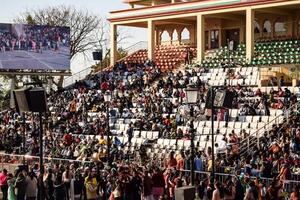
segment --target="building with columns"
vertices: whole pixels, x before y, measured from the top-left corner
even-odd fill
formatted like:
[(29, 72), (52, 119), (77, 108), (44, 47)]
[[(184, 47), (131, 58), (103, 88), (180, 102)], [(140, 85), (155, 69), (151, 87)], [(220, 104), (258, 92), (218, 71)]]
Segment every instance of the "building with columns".
[[(118, 26), (126, 26), (144, 28), (148, 29), (148, 59), (154, 59), (154, 51), (156, 46), (167, 44), (186, 44), (197, 47), (197, 60), (202, 61), (205, 51), (228, 45), (228, 41), (233, 41), (234, 46), (241, 43), (246, 44), (246, 59), (251, 60), (254, 53), (254, 45), (256, 41), (264, 39), (270, 40), (283, 37), (292, 38), (296, 38), (300, 37), (300, 0), (124, 0), (130, 7), (125, 10), (112, 11), (109, 16), (111, 40), (111, 66), (116, 62), (117, 39), (116, 34)], [(190, 37), (183, 39), (184, 31)], [(170, 39), (166, 41), (162, 41), (163, 35)]]

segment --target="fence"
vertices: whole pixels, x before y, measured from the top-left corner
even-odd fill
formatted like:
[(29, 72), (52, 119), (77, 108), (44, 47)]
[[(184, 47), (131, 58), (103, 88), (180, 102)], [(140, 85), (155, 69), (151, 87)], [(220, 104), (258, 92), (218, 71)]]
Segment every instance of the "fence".
[[(0, 167), (1, 169), (5, 168), (10, 172), (14, 172), (15, 169), (20, 165), (25, 165), (32, 166), (39, 163), (40, 156), (20, 155), (12, 154), (0, 153), (0, 160), (1, 162)], [(64, 164), (68, 164), (77, 163), (83, 165), (91, 163), (93, 161), (85, 161), (69, 159), (58, 158), (44, 157), (43, 156), (44, 163), (45, 165), (52, 164), (57, 164), (55, 163)]]
[[(285, 180), (287, 181), (283, 181), (283, 191), (285, 194), (289, 194), (293, 192), (293, 190), (296, 186), (300, 185), (300, 181), (290, 180)], [(228, 178), (235, 178), (233, 177), (240, 178), (236, 175), (232, 174), (218, 173), (214, 173), (214, 178), (222, 183), (225, 183)], [(274, 178), (257, 177), (251, 176), (252, 177), (248, 177), (252, 180), (254, 180), (258, 178), (260, 181), (260, 183), (263, 183), (266, 187), (266, 188), (271, 185), (274, 180)], [(201, 180), (209, 179), (211, 176), (211, 172), (197, 171), (195, 171), (195, 176), (199, 178)], [(183, 170), (183, 172), (190, 172), (190, 170)], [(290, 196), (288, 195), (287, 195), (288, 197)]]

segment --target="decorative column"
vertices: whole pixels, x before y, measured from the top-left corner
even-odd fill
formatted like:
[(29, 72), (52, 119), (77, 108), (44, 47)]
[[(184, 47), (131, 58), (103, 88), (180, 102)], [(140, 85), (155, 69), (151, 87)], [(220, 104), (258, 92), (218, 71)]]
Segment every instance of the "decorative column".
[(205, 44), (205, 19), (203, 15), (202, 14), (198, 14), (200, 15), (197, 15), (197, 61), (202, 62), (203, 58), (204, 58)]
[(111, 23), (110, 26), (110, 65), (112, 66), (116, 63), (117, 57), (117, 25)]
[(154, 56), (155, 42), (155, 35), (154, 37), (155, 31), (155, 26), (153, 21), (152, 20), (148, 20), (148, 59), (153, 60), (154, 60)]
[(254, 12), (251, 8), (247, 8), (246, 13), (246, 58), (248, 62), (250, 62), (254, 53)]
[(170, 39), (169, 43), (172, 45), (173, 43), (173, 29), (168, 29), (167, 31), (169, 35)]
[(176, 30), (178, 35), (178, 44), (181, 45), (181, 44), (182, 34), (181, 36), (182, 32), (183, 31), (180, 31)]

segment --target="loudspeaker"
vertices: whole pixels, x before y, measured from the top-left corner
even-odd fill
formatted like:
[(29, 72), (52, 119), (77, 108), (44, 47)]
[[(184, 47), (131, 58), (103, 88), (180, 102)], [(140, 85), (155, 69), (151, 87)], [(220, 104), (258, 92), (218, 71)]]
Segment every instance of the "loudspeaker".
[(215, 95), (214, 104), (215, 107), (232, 108), (233, 99), (234, 97), (234, 93), (226, 90), (218, 90)]
[(93, 55), (93, 60), (98, 61), (102, 61), (102, 50), (97, 50), (99, 51), (96, 51), (92, 53)]
[(37, 88), (25, 88), (13, 91), (16, 104), (16, 108), (17, 112), (46, 112), (47, 108), (46, 99), (46, 93), (44, 89), (44, 88), (39, 87)]
[(195, 187), (191, 186), (186, 186), (184, 187), (176, 188), (175, 191), (175, 199), (178, 200), (194, 200), (195, 198)]
[(30, 111), (35, 112), (46, 112), (47, 108), (46, 101), (46, 93), (44, 89), (45, 88), (38, 87), (36, 88), (32, 88), (34, 89), (29, 90), (29, 105)]
[[(232, 105), (234, 97), (234, 93), (226, 90), (215, 90), (213, 96), (214, 94), (214, 106), (217, 108), (232, 108)], [(210, 88), (207, 94), (206, 102), (205, 107), (209, 109), (211, 109), (212, 102), (211, 93), (212, 92)]]
[(30, 111), (28, 101), (27, 99), (29, 99), (29, 92), (30, 88), (21, 88), (23, 89), (14, 90), (13, 92), (15, 104), (15, 109), (16, 107), (17, 112), (26, 112)]

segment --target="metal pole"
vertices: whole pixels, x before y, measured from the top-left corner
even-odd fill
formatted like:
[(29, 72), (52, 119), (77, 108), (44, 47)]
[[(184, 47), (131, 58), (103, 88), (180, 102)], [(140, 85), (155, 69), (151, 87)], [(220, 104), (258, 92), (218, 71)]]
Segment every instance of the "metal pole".
[(107, 114), (106, 112), (107, 118), (107, 162), (110, 167), (110, 134), (109, 119), (109, 103), (108, 101), (106, 110)]
[(194, 144), (194, 134), (195, 136), (194, 129), (193, 120), (192, 120), (190, 125), (191, 133), (190, 131), (191, 135), (191, 183), (193, 187), (195, 184), (195, 160), (194, 147), (195, 149)]
[(23, 132), (23, 147), (22, 151), (24, 155), (23, 158), (23, 165), (25, 165), (25, 161), (26, 147), (25, 148), (26, 142), (26, 125), (25, 112), (23, 112), (22, 117)]
[[(40, 153), (39, 151), (40, 157), (40, 173), (44, 174), (43, 163), (43, 129), (42, 116), (42, 112), (39, 112), (40, 129), (39, 137), (40, 149)], [(42, 182), (41, 180), (40, 191), (40, 200), (44, 199), (43, 198), (43, 189)], [(42, 176), (41, 174), (40, 176)]]
[(212, 154), (212, 177), (214, 177), (215, 169), (215, 160), (214, 156), (215, 158), (214, 151), (214, 109), (215, 111), (214, 104), (214, 97), (215, 89), (212, 85), (211, 90), (211, 102), (212, 100), (211, 105), (211, 138)]

